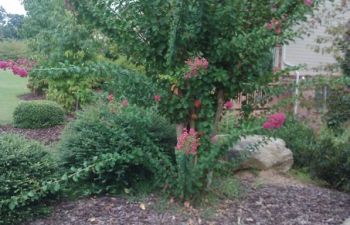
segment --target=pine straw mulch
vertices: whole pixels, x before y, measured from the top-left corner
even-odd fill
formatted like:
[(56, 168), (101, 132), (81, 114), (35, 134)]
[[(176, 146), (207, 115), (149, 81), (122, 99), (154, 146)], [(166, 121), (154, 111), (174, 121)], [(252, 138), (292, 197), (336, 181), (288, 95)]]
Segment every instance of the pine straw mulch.
[[(197, 209), (190, 207), (181, 207), (175, 203), (165, 203), (166, 207), (161, 207), (161, 199), (153, 196), (137, 201), (133, 201), (120, 197), (104, 197), (83, 199), (72, 202), (64, 202), (54, 207), (54, 212), (50, 217), (26, 224), (29, 225), (84, 225), (95, 224), (100, 225), (133, 224), (138, 225), (145, 224), (156, 225), (161, 224), (178, 225), (182, 224), (233, 225), (341, 225), (350, 215), (350, 195), (348, 194), (311, 185), (305, 185), (280, 175), (268, 175), (270, 179), (250, 179), (242, 179), (242, 189), (244, 191), (239, 199), (223, 199), (219, 203), (207, 208)], [(274, 176), (278, 182), (272, 181)]]

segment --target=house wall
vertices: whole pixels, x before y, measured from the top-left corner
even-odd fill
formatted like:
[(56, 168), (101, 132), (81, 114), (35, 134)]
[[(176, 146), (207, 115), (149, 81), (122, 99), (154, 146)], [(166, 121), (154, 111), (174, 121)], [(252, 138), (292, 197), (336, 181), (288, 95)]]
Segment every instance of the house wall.
[[(322, 45), (317, 44), (316, 39), (321, 36), (327, 36), (326, 31), (326, 25), (318, 25), (318, 26), (309, 30), (308, 34), (301, 37), (292, 42), (288, 45), (283, 46), (283, 62), (292, 65), (304, 65), (307, 67), (300, 71), (302, 75), (309, 75), (332, 74), (339, 74), (339, 72), (334, 72), (332, 73), (324, 68), (330, 65), (336, 63), (336, 59), (333, 55), (326, 52), (316, 52), (312, 49), (316, 46), (320, 46), (320, 49), (331, 45), (331, 43), (327, 43)], [(348, 11), (344, 9), (342, 13), (335, 16), (329, 16), (333, 19), (329, 22), (329, 18), (322, 18), (324, 24), (331, 24), (344, 23), (350, 19), (350, 8)], [(332, 12), (329, 8), (334, 8), (340, 5), (344, 4), (344, 0), (334, 0), (336, 1), (333, 4), (329, 2), (319, 9), (319, 11), (315, 12), (316, 14), (323, 15), (325, 9)], [(345, 0), (345, 2), (349, 1), (346, 6), (348, 9), (350, 6), (350, 0)]]

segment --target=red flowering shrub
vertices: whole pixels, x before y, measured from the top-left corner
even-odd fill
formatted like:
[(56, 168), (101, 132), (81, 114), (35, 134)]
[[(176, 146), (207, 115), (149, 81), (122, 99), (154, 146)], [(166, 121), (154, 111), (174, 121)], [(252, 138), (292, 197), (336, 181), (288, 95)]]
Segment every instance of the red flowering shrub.
[(32, 70), (35, 64), (36, 63), (27, 59), (18, 59), (16, 62), (12, 60), (6, 60), (8, 61), (0, 60), (0, 69), (7, 70), (11, 70), (13, 74), (17, 75), (21, 77), (27, 77), (28, 75), (28, 71)]
[(284, 113), (275, 113), (277, 114), (270, 115), (267, 120), (263, 125), (263, 128), (268, 129), (275, 129), (279, 128), (285, 123), (286, 119), (286, 117)]

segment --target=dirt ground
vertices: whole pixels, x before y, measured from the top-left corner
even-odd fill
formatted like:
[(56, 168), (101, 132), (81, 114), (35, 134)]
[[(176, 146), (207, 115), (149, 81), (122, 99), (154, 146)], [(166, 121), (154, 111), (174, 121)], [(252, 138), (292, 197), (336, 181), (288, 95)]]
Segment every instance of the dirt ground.
[(239, 199), (224, 199), (214, 207), (198, 209), (190, 207), (176, 207), (176, 203), (168, 203), (165, 209), (159, 210), (159, 198), (151, 196), (141, 201), (131, 201), (125, 198), (113, 197), (106, 197), (83, 199), (73, 202), (64, 202), (56, 206), (51, 217), (32, 222), (26, 225), (85, 225), (94, 224), (101, 225), (132, 224), (136, 225), (147, 224), (172, 224), (176, 225), (180, 224), (233, 225), (341, 225), (350, 215), (350, 195), (309, 184), (305, 184), (293, 178), (272, 172), (263, 172), (258, 176), (247, 174), (239, 175), (243, 191)]
[(15, 128), (9, 125), (5, 126), (0, 126), (0, 134), (3, 133), (13, 133), (22, 135), (28, 138), (29, 139), (33, 139), (41, 142), (48, 145), (49, 144), (59, 141), (61, 133), (64, 128), (64, 125), (57, 126), (49, 128), (35, 129), (27, 129)]

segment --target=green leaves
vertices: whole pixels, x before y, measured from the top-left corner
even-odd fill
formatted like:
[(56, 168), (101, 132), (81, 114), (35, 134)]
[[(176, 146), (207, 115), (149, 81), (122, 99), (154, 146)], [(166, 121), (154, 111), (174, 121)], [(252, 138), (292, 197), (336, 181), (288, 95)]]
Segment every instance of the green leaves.
[(32, 129), (37, 128), (41, 128), (52, 127), (63, 123), (65, 118), (65, 114), (63, 108), (55, 102), (47, 101), (26, 101), (28, 102), (23, 102), (18, 105), (15, 110), (13, 115), (14, 121), (14, 126), (21, 128), (30, 128)]
[(72, 180), (81, 185), (85, 186), (89, 193), (103, 192), (114, 193), (120, 192), (126, 188), (136, 188), (139, 183), (153, 181), (155, 186), (162, 185), (172, 172), (172, 165), (170, 161), (173, 156), (173, 148), (176, 144), (176, 139), (175, 128), (165, 119), (156, 113), (155, 109), (146, 109), (130, 105), (127, 107), (123, 107), (118, 103), (111, 102), (107, 105), (101, 102), (97, 107), (95, 106), (88, 109), (82, 114), (69, 127), (63, 135), (59, 148), (63, 166), (71, 170), (60, 179), (65, 180)]
[[(2, 134), (0, 137), (0, 168), (2, 172), (0, 178), (0, 224), (16, 224), (22, 222), (26, 219), (31, 218), (35, 215), (42, 215), (40, 208), (39, 200), (47, 200), (47, 196), (50, 190), (47, 182), (54, 177), (57, 169), (56, 165), (44, 148), (38, 142), (29, 141), (22, 137), (10, 134)], [(53, 186), (53, 191), (50, 193), (58, 193), (60, 186)]]

